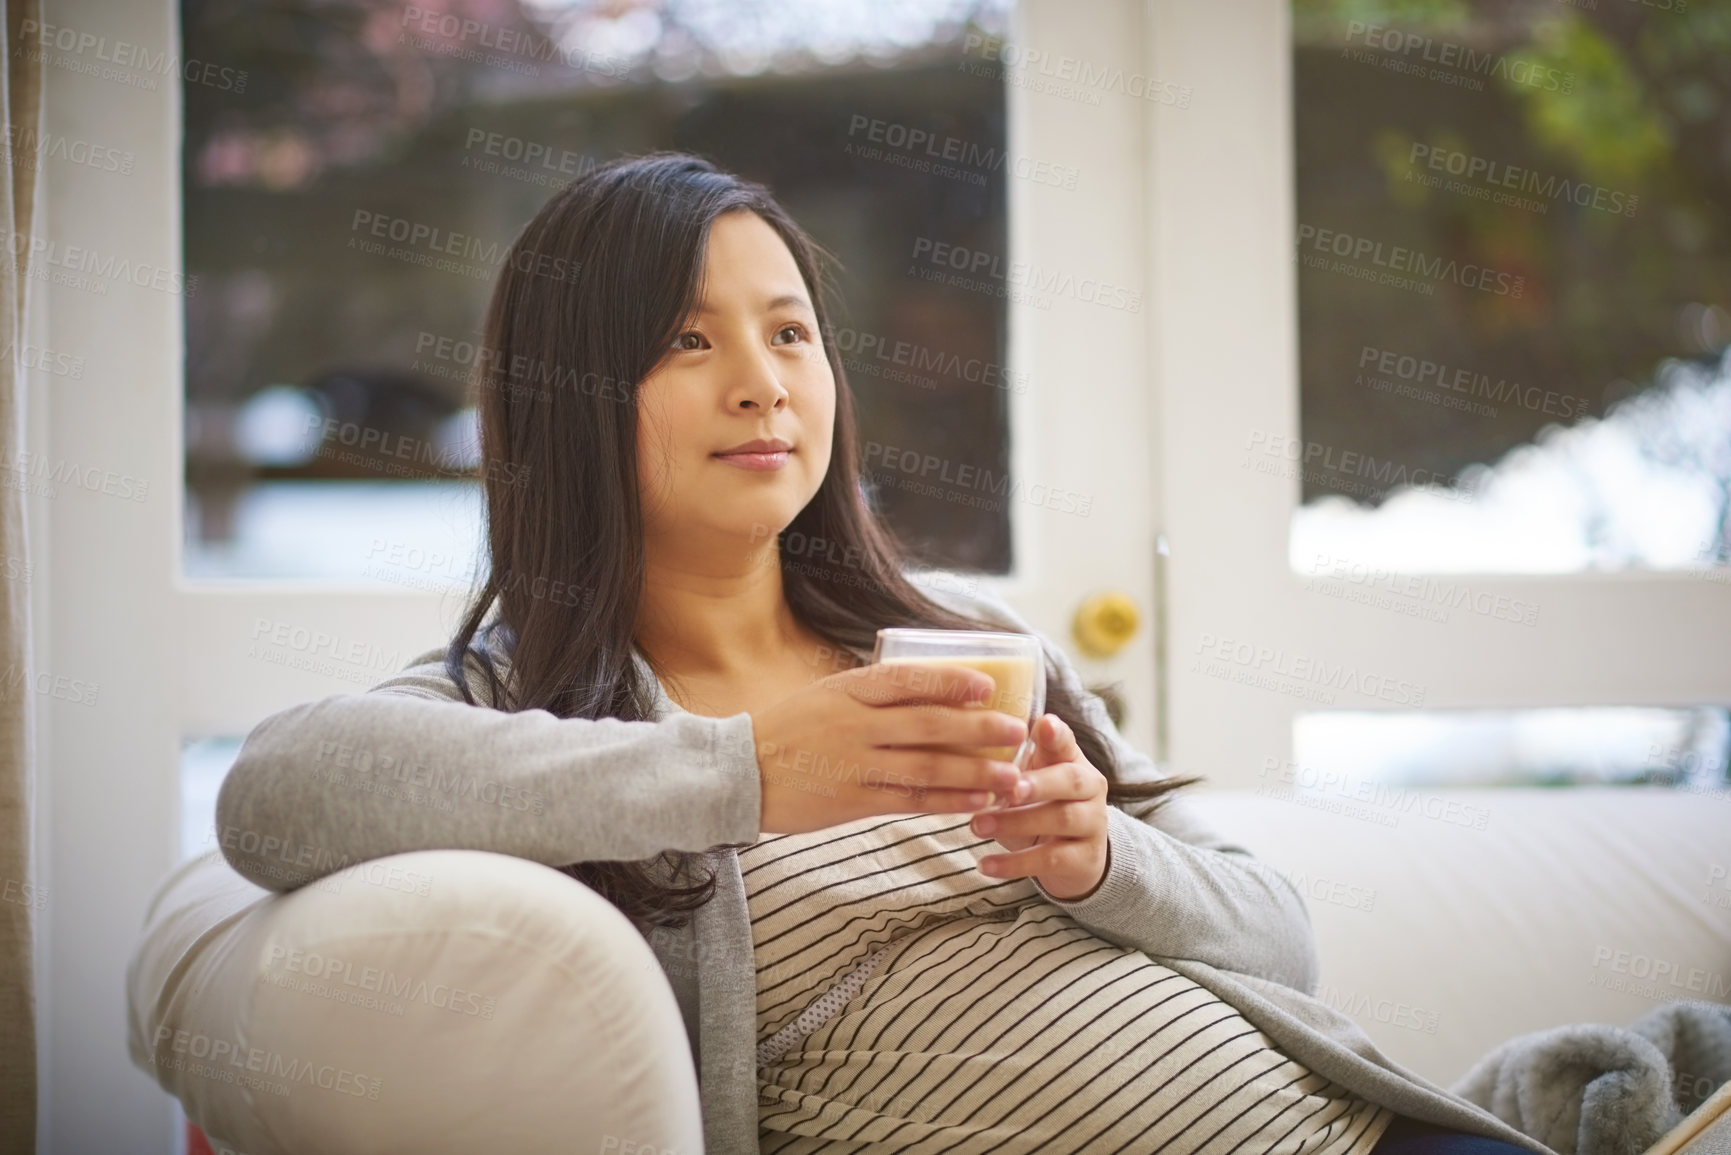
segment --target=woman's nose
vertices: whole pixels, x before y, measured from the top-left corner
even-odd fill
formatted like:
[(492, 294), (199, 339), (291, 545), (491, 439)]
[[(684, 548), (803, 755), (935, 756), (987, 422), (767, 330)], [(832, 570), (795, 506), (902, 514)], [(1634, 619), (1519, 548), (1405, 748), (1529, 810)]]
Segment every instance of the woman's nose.
[(765, 357), (759, 355), (742, 358), (742, 363), (731, 372), (729, 407), (776, 409), (786, 406), (789, 393), (780, 381), (774, 365)]

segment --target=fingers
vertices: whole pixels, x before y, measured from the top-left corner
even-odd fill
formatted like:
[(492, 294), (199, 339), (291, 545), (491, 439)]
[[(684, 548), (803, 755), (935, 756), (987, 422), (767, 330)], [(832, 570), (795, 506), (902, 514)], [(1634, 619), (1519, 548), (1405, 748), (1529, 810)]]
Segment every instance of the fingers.
[(1036, 810), (1018, 809), (992, 811), (977, 815), (972, 825), (973, 832), (982, 837), (992, 837), (1003, 843), (1005, 839), (1028, 838), (1045, 836), (1066, 839), (1087, 838), (1095, 832), (1097, 820), (1089, 801), (1045, 803)]
[(1032, 877), (1063, 869), (1071, 869), (1083, 863), (1087, 857), (1087, 851), (1081, 844), (1072, 840), (1042, 842), (1018, 851), (994, 855), (981, 860), (981, 872), (993, 877)]
[(942, 789), (931, 789), (923, 792), (916, 790), (911, 800), (915, 805), (908, 808), (906, 812), (933, 813), (970, 813), (979, 811), (990, 804), (992, 796), (989, 792)]
[(878, 751), (878, 765), (882, 771), (881, 779), (875, 783), (869, 774), (865, 781), (871, 788), (898, 791), (908, 790), (1008, 791), (1014, 788), (1019, 776), (1015, 765), (968, 753), (943, 750), (883, 749)]
[(863, 735), (869, 744), (883, 747), (908, 746), (1000, 747), (1006, 761), (1022, 743), (1027, 727), (1022, 720), (995, 710), (929, 704), (888, 706), (870, 711), (863, 720)]
[(1090, 801), (1105, 793), (1107, 784), (1103, 775), (1083, 758), (1033, 767), (1023, 773), (1029, 784), (1028, 795), (1016, 805), (1030, 805), (1049, 802)]
[(1035, 747), (1030, 762), (1030, 768), (1041, 767), (1057, 763), (1086, 761), (1072, 730), (1057, 714), (1043, 713), (1032, 728)]
[(1058, 840), (1045, 842), (1016, 852), (988, 857), (981, 860), (980, 869), (986, 876), (999, 878), (1032, 877), (1059, 901), (1076, 902), (1093, 895), (1104, 882), (1111, 860), (1109, 843), (1094, 844), (1079, 840)]
[[(1022, 776), (1026, 788), (1012, 799), (1010, 808), (976, 816), (972, 828), (977, 835), (1007, 838), (1050, 836), (1063, 839), (1089, 838), (1098, 833), (1102, 806), (1109, 782), (1077, 749), (1072, 730), (1055, 715), (1045, 714), (1035, 726), (1036, 756)], [(1066, 750), (1075, 750), (1074, 757), (1042, 763), (1042, 756), (1049, 759)]]
[(836, 683), (847, 693), (868, 705), (882, 706), (908, 702), (940, 702), (958, 705), (985, 700), (994, 692), (995, 683), (989, 674), (958, 664), (917, 662), (904, 660), (870, 664), (835, 676)]

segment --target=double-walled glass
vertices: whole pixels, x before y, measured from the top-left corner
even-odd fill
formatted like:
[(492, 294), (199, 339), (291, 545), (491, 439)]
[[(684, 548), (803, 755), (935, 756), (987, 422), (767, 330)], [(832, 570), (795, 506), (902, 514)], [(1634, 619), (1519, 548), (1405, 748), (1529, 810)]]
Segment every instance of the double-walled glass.
[[(908, 668), (908, 685), (929, 688), (929, 683), (917, 683), (917, 679), (932, 677), (919, 669), (926, 666), (958, 665), (981, 671), (993, 679), (994, 691), (990, 697), (972, 707), (992, 709), (1023, 719), (1029, 729), (1020, 747), (1000, 746), (965, 747), (961, 750), (1009, 763), (1026, 770), (1034, 748), (1032, 729), (1045, 707), (1045, 663), (1039, 640), (1032, 635), (981, 631), (904, 628), (879, 629), (873, 655), (873, 663)], [(990, 809), (1002, 808), (1012, 800), (999, 794)]]

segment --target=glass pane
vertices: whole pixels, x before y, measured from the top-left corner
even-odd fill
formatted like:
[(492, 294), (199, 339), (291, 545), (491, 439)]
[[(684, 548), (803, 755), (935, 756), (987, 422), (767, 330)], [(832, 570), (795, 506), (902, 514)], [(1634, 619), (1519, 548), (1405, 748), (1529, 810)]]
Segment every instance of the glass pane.
[[(186, 296), (187, 576), (327, 579), (400, 588), (430, 576), (387, 557), (438, 558), (435, 586), (470, 580), (479, 538), (473, 419), (464, 388), (497, 261), (446, 252), (502, 253), (523, 223), (563, 184), (610, 158), (672, 147), (700, 153), (770, 188), (841, 264), (832, 319), (859, 407), (864, 460), (936, 457), (1001, 477), (1009, 459), (1005, 376), (977, 370), (1005, 363), (1007, 310), (1001, 297), (923, 281), (909, 258), (923, 237), (987, 253), (1006, 249), (1004, 79), (964, 65), (967, 38), (1005, 34), (1010, 0), (857, 1), (811, 6), (788, 0), (667, 0), (610, 6), (581, 0), (443, 0), (442, 4), (299, 0), (257, 8), (182, 0), (185, 56), (226, 61), (245, 83), (185, 82), (184, 221), (187, 272), (199, 288)], [(1004, 574), (1011, 562), (1007, 504), (928, 497), (882, 469), (867, 475), (868, 498), (932, 565)], [(960, 165), (930, 164), (923, 141), (965, 143)]]
[(1306, 572), (1323, 556), (1409, 572), (1559, 572), (1629, 568), (1721, 568), (1731, 556), (1731, 158), (1720, 144), (1731, 95), (1726, 3), (1560, 4), (1534, 0), (1428, 0), (1367, 6), (1355, 0), (1293, 0), (1301, 399), (1300, 440), (1250, 433), (1252, 465), (1302, 481), (1303, 504), (1292, 523), (1291, 563)]
[(1682, 709), (1596, 708), (1398, 712), (1325, 711), (1297, 715), (1294, 722), (1294, 762), (1286, 766), (1262, 766), (1261, 784), (1268, 790), (1378, 810), (1411, 804), (1412, 794), (1380, 787), (1440, 786), (1463, 787), (1587, 784), (1659, 785), (1700, 792), (1731, 803), (1731, 711), (1717, 706)]

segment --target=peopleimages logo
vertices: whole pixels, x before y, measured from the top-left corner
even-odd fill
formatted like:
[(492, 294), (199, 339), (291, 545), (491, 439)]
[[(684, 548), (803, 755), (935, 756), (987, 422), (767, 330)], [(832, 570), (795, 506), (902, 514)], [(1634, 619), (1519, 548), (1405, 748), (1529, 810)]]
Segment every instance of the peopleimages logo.
[(1439, 1012), (1400, 1001), (1323, 985), (1317, 991), (1315, 997), (1330, 1007), (1361, 1024), (1373, 1020), (1379, 1023), (1428, 1034), (1436, 1034), (1440, 1020)]
[(1703, 891), (1703, 903), (1720, 908), (1731, 909), (1731, 873), (1724, 864), (1714, 863), (1709, 868), (1707, 879)]
[[(1574, 74), (1506, 54), (1481, 51), (1460, 43), (1356, 20), (1348, 22), (1346, 40), (1349, 47), (1355, 41), (1384, 54), (1381, 58), (1360, 51), (1352, 58), (1379, 62), (1392, 69), (1481, 91), (1484, 86), (1481, 77), (1496, 77), (1519, 85), (1567, 94), (1574, 92)], [(1350, 47), (1342, 52), (1351, 56), (1354, 51)]]
[[(984, 184), (984, 172), (1008, 172), (1018, 178), (1073, 191), (1079, 176), (1078, 168), (1011, 153), (992, 145), (984, 145), (931, 130), (854, 114), (850, 118), (846, 153), (868, 159), (883, 159), (940, 175), (960, 175), (975, 184)], [(896, 151), (885, 156), (880, 146)]]
[(1461, 477), (1443, 474), (1420, 467), (1408, 469), (1407, 465), (1354, 450), (1345, 450), (1313, 441), (1254, 429), (1248, 434), (1244, 467), (1279, 476), (1301, 475), (1305, 479), (1338, 491), (1378, 497), (1402, 486), (1429, 487), (1432, 494), (1452, 500), (1469, 501), (1475, 496), (1474, 486)]
[(383, 1081), (338, 1065), (290, 1057), (238, 1041), (210, 1036), (201, 1032), (159, 1026), (154, 1035), (155, 1064), (181, 1069), (176, 1061), (194, 1060), (190, 1073), (234, 1083), (233, 1073), (242, 1071), (287, 1084), (308, 1085), (359, 1098), (378, 1100)]
[(85, 369), (85, 357), (53, 351), (41, 346), (15, 340), (0, 349), (0, 359), (14, 362), (24, 369), (38, 371), (51, 375), (77, 379), (82, 377)]
[(1301, 222), (1297, 234), (1297, 245), (1301, 255), (1307, 247), (1319, 256), (1333, 255), (1358, 267), (1343, 266), (1337, 260), (1335, 271), (1352, 273), (1366, 279), (1378, 279), (1374, 271), (1363, 267), (1365, 263), (1385, 271), (1383, 275), (1409, 274), (1433, 282), (1450, 282), (1466, 288), (1519, 299), (1524, 295), (1524, 277), (1469, 262), (1425, 254), (1416, 250)]
[(849, 369), (881, 375), (879, 363), (883, 362), (915, 372), (927, 372), (1017, 393), (1026, 393), (1029, 387), (1029, 374), (1014, 371), (1002, 364), (976, 357), (964, 358), (956, 353), (882, 335), (848, 328), (831, 328), (830, 333), (838, 352), (844, 355), (844, 363)]
[(20, 45), (13, 54), (40, 61), (49, 49), (68, 55), (47, 60), (54, 66), (122, 82), (153, 92), (157, 86), (157, 78), (177, 77), (185, 81), (239, 94), (244, 94), (249, 73), (165, 51), (154, 51), (144, 46), (102, 36), (78, 28), (44, 23), (27, 18), (20, 22), (18, 34)]
[(1237, 668), (1247, 675), (1282, 680), (1323, 691), (1344, 690), (1400, 706), (1421, 706), (1426, 695), (1426, 687), (1405, 680), (1359, 669), (1345, 662), (1330, 662), (1324, 658), (1292, 653), (1283, 648), (1256, 645), (1250, 642), (1219, 637), (1204, 630), (1193, 652), (1193, 669), (1201, 662), (1203, 672), (1212, 673), (1216, 670)]
[[(1463, 178), (1465, 182), (1480, 182), (1484, 185), (1529, 194), (1551, 200), (1563, 200), (1578, 206), (1633, 217), (1639, 202), (1638, 196), (1587, 183), (1554, 176), (1542, 176), (1534, 170), (1456, 150), (1414, 141), (1409, 149), (1407, 180), (1422, 179), (1427, 175), (1418, 170), (1421, 164), (1434, 172)], [(1544, 212), (1548, 206), (1541, 201), (1517, 206)], [(1450, 182), (1444, 191), (1468, 191), (1449, 187), (1460, 182)], [(1519, 202), (1520, 198), (1512, 198), (1509, 203)]]
[(488, 174), (494, 174), (548, 187), (565, 184), (572, 178), (593, 172), (602, 162), (601, 158), (556, 147), (549, 144), (473, 126), (467, 133), (461, 167)]
[[(1319, 552), (1313, 557), (1308, 572), (1301, 576), (1301, 588), (1411, 615), (1446, 622), (1449, 610), (1462, 609), (1485, 618), (1530, 626), (1536, 625), (1539, 609), (1537, 603), (1474, 587), (1462, 580), (1413, 574)], [(1378, 596), (1381, 591), (1409, 601), (1400, 604)], [(1358, 586), (1367, 596), (1357, 598), (1349, 589)], [(1437, 610), (1434, 615), (1422, 610)]]
[(865, 442), (861, 474), (870, 485), (888, 485), (907, 492), (994, 511), (1003, 508), (1004, 502), (1020, 500), (1041, 508), (1087, 517), (1091, 514), (1092, 495), (1045, 483), (1025, 483), (1007, 472), (995, 473), (991, 469), (874, 441)]
[(16, 258), (29, 253), (29, 275), (62, 283), (79, 290), (105, 295), (110, 282), (121, 282), (172, 294), (193, 295), (197, 287), (198, 275), (187, 275), (177, 270), (77, 245), (22, 233), (0, 230), (0, 240)]
[(506, 809), (543, 813), (547, 805), (539, 791), (528, 791), (518, 785), (482, 778), (363, 747), (327, 740), (319, 743), (314, 760), (322, 765), (313, 769), (313, 777), (319, 777), (325, 763), (380, 782), (387, 778), (431, 791), (446, 798), (493, 805)]
[[(911, 257), (916, 262), (957, 271), (963, 279), (951, 282), (963, 287), (998, 286), (1002, 296), (1002, 286), (1010, 286), (1041, 298), (1048, 296), (1066, 296), (1078, 301), (1136, 313), (1141, 310), (1142, 294), (1096, 278), (1078, 277), (1066, 271), (1042, 267), (1026, 261), (1005, 261), (999, 254), (919, 237), (914, 242)], [(974, 277), (985, 279), (969, 283)]]
[(1689, 991), (1717, 1001), (1726, 999), (1731, 993), (1724, 974), (1685, 965), (1679, 961), (1659, 958), (1601, 945), (1594, 949), (1592, 965), (1596, 973), (1589, 977), (1589, 984), (1649, 998), (1674, 996), (1672, 992)]
[(421, 977), (400, 975), (391, 970), (371, 965), (358, 965), (350, 959), (273, 944), (267, 951), (267, 966), (278, 968), (285, 972), (344, 986), (391, 999), (405, 999), (459, 1014), (491, 1020), (495, 1014), (497, 999), (443, 983), (430, 983)]
[(527, 75), (539, 75), (539, 63), (556, 62), (572, 69), (614, 79), (623, 79), (631, 73), (629, 61), (600, 56), (576, 47), (568, 48), (540, 33), (495, 24), (441, 10), (443, 5), (427, 6), (407, 5), (401, 13), (397, 44)]
[[(381, 254), (412, 263), (484, 279), (493, 277), (507, 263), (521, 273), (565, 281), (576, 281), (582, 262), (527, 249), (514, 251), (511, 242), (491, 241), (422, 222), (363, 209), (354, 210), (348, 247), (370, 254)], [(386, 250), (386, 240), (401, 247)]]
[[(1000, 37), (971, 33), (964, 38), (964, 55), (978, 54), (986, 61), (1001, 63), (1012, 83), (1038, 91), (1048, 91), (1058, 95), (1085, 93), (1090, 104), (1099, 104), (1098, 93), (1110, 93), (1187, 109), (1194, 94), (1190, 86), (1161, 80), (1066, 54), (1055, 56), (1044, 50), (1026, 48)], [(1055, 85), (1028, 84), (1030, 77), (1059, 83)]]
[[(1322, 798), (1364, 805), (1363, 813), (1346, 812), (1348, 816), (1365, 818), (1380, 825), (1397, 826), (1401, 815), (1409, 815), (1478, 830), (1487, 829), (1490, 810), (1430, 792), (1357, 776), (1348, 772), (1268, 757), (1259, 771), (1259, 777), (1274, 780), (1259, 787), (1256, 793), (1308, 805)], [(1275, 782), (1286, 788), (1277, 795)]]
[(123, 175), (132, 173), (136, 160), (132, 152), (79, 139), (72, 139), (48, 130), (37, 130), (27, 126), (8, 126), (4, 137), (8, 164), (27, 171), (43, 160), (60, 160), (71, 164)]
[(1368, 345), (1361, 346), (1358, 366), (1416, 386), (1427, 386), (1501, 404), (1513, 403), (1532, 411), (1570, 421), (1584, 415), (1589, 405), (1587, 398), (1563, 394), (1498, 378), (1494, 382), (1489, 375), (1481, 371)]

